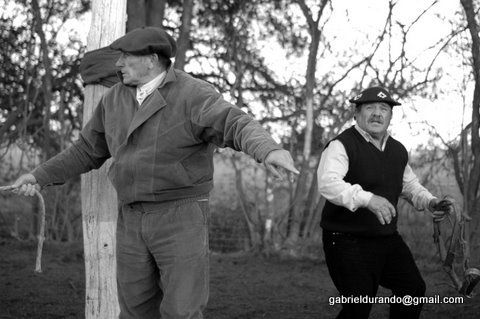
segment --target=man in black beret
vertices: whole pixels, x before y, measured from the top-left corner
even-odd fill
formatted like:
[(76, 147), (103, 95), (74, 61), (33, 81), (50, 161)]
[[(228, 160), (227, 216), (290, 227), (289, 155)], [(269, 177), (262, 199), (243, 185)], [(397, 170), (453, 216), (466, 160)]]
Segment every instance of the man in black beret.
[(36, 184), (43, 186), (62, 183), (67, 179), (101, 166), (110, 157), (114, 158), (108, 174), (117, 192), (119, 203), (117, 231), (117, 280), (121, 319), (131, 318), (146, 319), (203, 318), (202, 311), (208, 301), (209, 269), (208, 224), (209, 218), (208, 195), (213, 186), (213, 154), (215, 147), (230, 147), (238, 151), (243, 151), (266, 165), (273, 175), (281, 178), (284, 174), (278, 167), (298, 174), (289, 152), (282, 149), (258, 123), (238, 108), (224, 100), (213, 86), (172, 67), (170, 59), (175, 56), (176, 46), (171, 36), (160, 28), (146, 27), (130, 32), (112, 43), (110, 48), (121, 52), (117, 65), (122, 82), (115, 85), (102, 97), (91, 119), (82, 130), (78, 141), (71, 147), (41, 165), (29, 174), (22, 175), (10, 188), (20, 194), (32, 195)]
[[(349, 101), (355, 105), (356, 125), (349, 128), (329, 142), (322, 154), (317, 174), (320, 193), (327, 199), (322, 214), (323, 243), (326, 261), (331, 278), (341, 295), (347, 297), (372, 297), (360, 303), (349, 302), (342, 304), (342, 309), (337, 318), (368, 318), (373, 300), (379, 285), (392, 290), (393, 295), (399, 297), (409, 295), (413, 297), (423, 296), (425, 292), (425, 284), (409, 249), (397, 231), (397, 218), (396, 206), (400, 196), (404, 197), (419, 210), (429, 210), (435, 215), (447, 213), (451, 208), (452, 202), (448, 200), (439, 200), (421, 185), (408, 163), (408, 152), (402, 144), (390, 136), (387, 130), (391, 120), (393, 107), (400, 104), (392, 98), (388, 91), (381, 87), (370, 87)], [(390, 308), (390, 318), (418, 318), (423, 304), (403, 305), (395, 302)]]

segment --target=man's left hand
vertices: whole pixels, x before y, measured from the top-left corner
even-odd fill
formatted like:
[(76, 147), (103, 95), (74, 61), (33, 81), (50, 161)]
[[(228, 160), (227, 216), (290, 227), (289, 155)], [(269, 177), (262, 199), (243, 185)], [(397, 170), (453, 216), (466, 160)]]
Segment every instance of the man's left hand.
[(274, 150), (269, 153), (265, 159), (264, 163), (266, 167), (276, 178), (283, 179), (285, 178), (285, 173), (278, 169), (281, 168), (279, 167), (299, 175), (299, 171), (295, 168), (293, 159), (288, 151), (284, 150)]
[(451, 213), (453, 209), (454, 202), (453, 200), (449, 198), (445, 198), (441, 200), (437, 198), (433, 198), (430, 202), (429, 204), (429, 208), (432, 213), (432, 214), (434, 221), (440, 221), (447, 215)]

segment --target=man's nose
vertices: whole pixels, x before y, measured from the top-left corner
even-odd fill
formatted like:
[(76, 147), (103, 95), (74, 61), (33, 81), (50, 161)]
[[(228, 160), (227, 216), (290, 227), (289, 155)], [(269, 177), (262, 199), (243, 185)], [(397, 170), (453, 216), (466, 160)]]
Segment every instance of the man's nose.
[(116, 62), (115, 64), (118, 68), (119, 67), (123, 66), (123, 60), (121, 56)]
[(378, 115), (382, 115), (382, 110), (381, 108), (377, 106), (377, 107), (374, 108), (373, 113), (373, 114)]

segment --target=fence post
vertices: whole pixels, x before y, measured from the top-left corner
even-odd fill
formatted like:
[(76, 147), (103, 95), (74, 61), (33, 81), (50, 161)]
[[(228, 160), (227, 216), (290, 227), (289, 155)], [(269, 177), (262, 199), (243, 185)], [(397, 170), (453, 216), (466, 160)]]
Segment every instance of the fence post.
[[(98, 170), (82, 175), (82, 206), (84, 249), (86, 278), (86, 290), (85, 319), (105, 319), (118, 318), (119, 310), (116, 285), (116, 269), (115, 234), (117, 215), (117, 203), (116, 194), (111, 184), (107, 179), (107, 171), (110, 165), (110, 160)], [(126, 19), (126, 0), (92, 0), (92, 19), (87, 41), (87, 50), (93, 50), (107, 45), (125, 33)], [(85, 89), (84, 98), (83, 121), (84, 125), (91, 117), (95, 107), (107, 88), (100, 85), (87, 85)]]

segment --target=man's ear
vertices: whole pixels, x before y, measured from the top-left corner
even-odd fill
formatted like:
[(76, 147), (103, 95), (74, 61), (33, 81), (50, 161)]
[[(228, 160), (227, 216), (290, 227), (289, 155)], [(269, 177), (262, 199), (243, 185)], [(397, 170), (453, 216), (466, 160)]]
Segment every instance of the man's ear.
[(355, 105), (353, 111), (354, 116), (353, 117), (356, 122), (356, 115), (360, 110), (359, 105)]
[(149, 64), (149, 68), (153, 68), (154, 66), (158, 64), (158, 58), (156, 54), (151, 54), (149, 55), (148, 56), (148, 61), (150, 62)]

